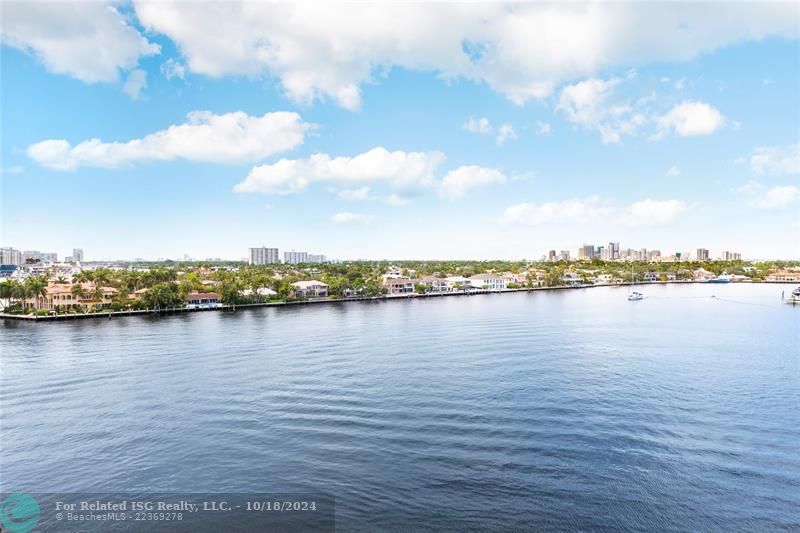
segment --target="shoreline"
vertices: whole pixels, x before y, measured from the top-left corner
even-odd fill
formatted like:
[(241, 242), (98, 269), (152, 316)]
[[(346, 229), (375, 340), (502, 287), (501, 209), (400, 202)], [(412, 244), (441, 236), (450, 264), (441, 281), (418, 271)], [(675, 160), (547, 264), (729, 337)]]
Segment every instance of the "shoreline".
[[(0, 319), (39, 322), (88, 319), (103, 319), (110, 320), (116, 317), (155, 315), (159, 316), (183, 313), (225, 311), (234, 312), (238, 309), (248, 309), (255, 308), (357, 302), (401, 300), (484, 295), (489, 294), (502, 294), (524, 292), (573, 290), (609, 287), (621, 288), (634, 286), (708, 284), (708, 282), (694, 281), (659, 281), (649, 282), (626, 283), (615, 285), (591, 285), (521, 288), (500, 290), (477, 290), (466, 292), (454, 292), (400, 295), (387, 295), (371, 297), (331, 298), (325, 298), (286, 302), (267, 302), (243, 304), (221, 304), (217, 307), (199, 308), (190, 308), (186, 307), (174, 308), (119, 311), (112, 311), (93, 313), (81, 313), (43, 316), (0, 313)], [(792, 285), (797, 282), (760, 282), (759, 285)]]

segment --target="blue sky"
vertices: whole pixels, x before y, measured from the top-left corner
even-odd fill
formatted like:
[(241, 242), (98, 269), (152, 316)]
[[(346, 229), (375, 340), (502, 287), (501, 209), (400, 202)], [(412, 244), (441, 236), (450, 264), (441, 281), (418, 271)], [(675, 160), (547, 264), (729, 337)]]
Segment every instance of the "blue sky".
[[(203, 4), (94, 3), (74, 4), (3, 3), (2, 32), (2, 245), (64, 253), (82, 246), (88, 258), (245, 257), (249, 246), (263, 245), (321, 253), (338, 258), (538, 258), (548, 250), (619, 241), (626, 247), (686, 252), (699, 247), (738, 251), (750, 258), (800, 257), (800, 56), (797, 5), (735, 6), (710, 26), (699, 24), (713, 7), (642, 5), (543, 7), (414, 5), (389, 14), (379, 11), (248, 4), (214, 13)], [(440, 32), (436, 20), (450, 21)]]

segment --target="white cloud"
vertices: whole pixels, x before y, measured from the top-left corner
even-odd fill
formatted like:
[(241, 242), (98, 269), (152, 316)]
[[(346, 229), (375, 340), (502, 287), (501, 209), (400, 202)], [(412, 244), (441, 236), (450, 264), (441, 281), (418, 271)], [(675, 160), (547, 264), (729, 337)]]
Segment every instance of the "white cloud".
[(142, 92), (147, 86), (147, 72), (141, 69), (137, 69), (130, 72), (123, 86), (123, 92), (129, 95), (132, 99), (137, 100)]
[(412, 201), (408, 198), (394, 193), (390, 193), (384, 200), (385, 204), (397, 207), (408, 205)]
[(636, 202), (622, 209), (614, 207), (603, 202), (596, 195), (585, 199), (575, 199), (539, 204), (530, 202), (518, 204), (505, 209), (500, 221), (507, 224), (533, 225), (544, 224), (588, 224), (612, 220), (619, 224), (636, 225), (663, 224), (671, 221), (679, 214), (689, 208), (685, 202), (674, 200), (657, 201), (648, 199)]
[(680, 91), (684, 89), (686, 84), (686, 80), (685, 78), (681, 78), (681, 79), (675, 81), (674, 84), (675, 89)]
[(800, 189), (793, 185), (781, 186), (775, 186), (769, 189), (761, 183), (751, 180), (736, 190), (750, 197), (750, 206), (762, 209), (783, 209), (788, 207), (795, 203), (800, 197)]
[(322, 181), (341, 183), (356, 183), (386, 181), (396, 188), (405, 190), (422, 188), (431, 186), (435, 183), (434, 170), (445, 157), (441, 152), (408, 152), (398, 151), (390, 152), (380, 146), (353, 157), (332, 157), (327, 154), (315, 154), (306, 159), (296, 160), (282, 159), (278, 162), (254, 167), (244, 181), (235, 186), (234, 192), (258, 192), (272, 194), (289, 194), (303, 191), (311, 182)]
[(20, 173), (24, 170), (24, 166), (16, 165), (18, 166), (4, 167), (0, 167), (0, 174), (15, 174)]
[(498, 170), (472, 165), (468, 166), (462, 166), (449, 172), (442, 181), (440, 190), (443, 196), (454, 198), (463, 196), (469, 190), (495, 184), (504, 184), (507, 180), (506, 176)]
[(332, 216), (330, 220), (336, 224), (355, 224), (364, 225), (370, 223), (373, 218), (372, 216), (347, 212), (341, 212)]
[(652, 225), (665, 224), (671, 222), (680, 214), (688, 210), (689, 206), (685, 202), (677, 200), (655, 200), (648, 199), (636, 202), (627, 207), (619, 219), (619, 223), (630, 225)]
[(12, 1), (3, 3), (0, 26), (2, 43), (36, 55), (50, 72), (69, 75), (87, 83), (98, 82), (114, 82), (118, 80), (120, 70), (134, 69), (141, 57), (160, 53), (158, 44), (151, 43), (126, 21), (124, 17), (114, 6), (115, 2), (39, 2)]
[(614, 77), (607, 80), (592, 78), (567, 86), (562, 89), (556, 109), (565, 113), (567, 120), (586, 129), (599, 131), (603, 144), (620, 142), (622, 134), (632, 135), (647, 122), (646, 117), (627, 101), (616, 95), (614, 89), (624, 80)]
[(785, 149), (778, 147), (759, 147), (754, 149), (749, 158), (749, 163), (751, 170), (757, 174), (786, 175), (800, 174), (800, 143), (788, 145)]
[(489, 120), (485, 117), (476, 119), (477, 118), (470, 117), (462, 126), (462, 128), (471, 133), (488, 134), (492, 133), (492, 127)]
[(669, 168), (665, 174), (665, 176), (670, 177), (675, 177), (680, 175), (681, 173), (680, 169), (675, 165), (673, 165), (673, 166)]
[(186, 66), (172, 57), (161, 65), (160, 70), (163, 75), (170, 81), (174, 78), (185, 79), (186, 71)]
[(369, 199), (369, 187), (364, 186), (360, 188), (354, 189), (343, 189), (337, 193), (337, 198), (348, 201), (361, 201)]
[(496, 139), (496, 143), (500, 146), (504, 144), (507, 139), (516, 140), (517, 138), (516, 132), (514, 131), (513, 126), (509, 123), (503, 123), (498, 129)]
[(695, 136), (710, 135), (726, 124), (726, 119), (717, 109), (710, 105), (699, 101), (686, 101), (676, 106), (657, 120), (659, 129), (657, 137), (661, 137), (668, 133), (673, 131), (680, 136)]
[(188, 114), (186, 123), (172, 126), (139, 139), (122, 142), (104, 142), (98, 139), (91, 139), (72, 146), (67, 140), (47, 140), (31, 145), (27, 150), (28, 156), (40, 164), (58, 170), (72, 170), (80, 166), (113, 168), (146, 161), (181, 159), (200, 162), (229, 163), (255, 162), (274, 154), (292, 149), (302, 144), (306, 133), (315, 126), (303, 121), (299, 114), (291, 112), (281, 112), (267, 113), (260, 117), (250, 116), (243, 112), (235, 112), (219, 115), (206, 111), (196, 111)]
[(545, 122), (537, 121), (536, 126), (536, 130), (535, 128), (536, 135), (543, 136), (550, 135), (552, 132), (552, 128), (550, 124)]
[(601, 205), (599, 197), (591, 197), (584, 199), (574, 199), (558, 202), (551, 202), (540, 204), (531, 202), (518, 204), (505, 209), (500, 222), (508, 224), (533, 225), (552, 223), (564, 224), (562, 223), (585, 224), (592, 223), (608, 216), (612, 212), (611, 208)]
[(798, 36), (795, 7), (790, 3), (749, 4), (593, 3), (578, 4), (424, 3), (303, 3), (229, 2), (221, 3), (155, 2), (140, 0), (134, 2), (137, 17), (149, 30), (167, 35), (184, 54), (190, 71), (214, 77), (229, 75), (276, 77), (289, 98), (304, 103), (328, 97), (347, 109), (357, 109), (361, 104), (360, 84), (374, 81), (394, 67), (437, 72), (444, 79), (461, 78), (482, 82), (518, 104), (550, 95), (558, 84), (598, 72), (656, 62), (685, 61), (743, 39), (760, 39), (770, 35)]

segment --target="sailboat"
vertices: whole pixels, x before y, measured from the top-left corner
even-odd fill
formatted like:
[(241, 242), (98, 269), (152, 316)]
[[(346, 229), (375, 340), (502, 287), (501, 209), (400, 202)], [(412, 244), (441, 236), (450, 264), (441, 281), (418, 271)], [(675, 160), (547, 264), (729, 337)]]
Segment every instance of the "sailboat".
[[(644, 299), (644, 295), (637, 291), (631, 291), (628, 296), (628, 301), (636, 301)], [(633, 262), (631, 262), (631, 287), (633, 286), (634, 280), (634, 273)]]

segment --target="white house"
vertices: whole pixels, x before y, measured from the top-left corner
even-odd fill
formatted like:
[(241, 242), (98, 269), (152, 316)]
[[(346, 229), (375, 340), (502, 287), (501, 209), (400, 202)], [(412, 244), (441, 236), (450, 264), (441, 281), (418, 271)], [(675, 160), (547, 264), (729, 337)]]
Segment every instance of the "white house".
[(255, 290), (249, 288), (244, 290), (240, 291), (240, 295), (248, 297), (255, 296), (259, 296), (269, 298), (277, 295), (277, 292), (271, 289), (266, 287), (262, 287)]
[(471, 288), (472, 284), (472, 279), (461, 276), (452, 276), (445, 278), (446, 287), (450, 290), (455, 290), (458, 288), (464, 289)]
[(444, 278), (433, 276), (423, 276), (420, 280), (422, 284), (427, 286), (429, 292), (436, 293), (445, 292), (449, 290), (448, 288), (446, 279)]
[(473, 287), (491, 290), (506, 290), (509, 280), (504, 276), (496, 274), (477, 274), (469, 278)]
[(299, 281), (292, 284), (295, 297), (300, 298), (327, 297), (328, 295), (328, 285), (318, 280), (308, 280), (306, 281)]

